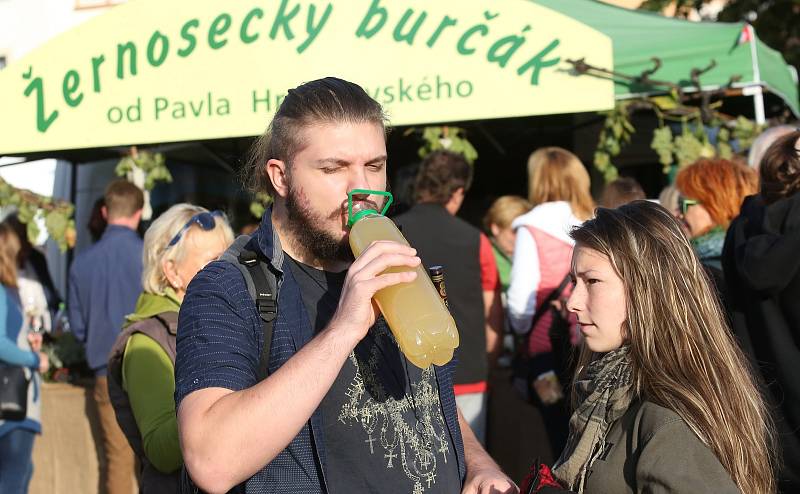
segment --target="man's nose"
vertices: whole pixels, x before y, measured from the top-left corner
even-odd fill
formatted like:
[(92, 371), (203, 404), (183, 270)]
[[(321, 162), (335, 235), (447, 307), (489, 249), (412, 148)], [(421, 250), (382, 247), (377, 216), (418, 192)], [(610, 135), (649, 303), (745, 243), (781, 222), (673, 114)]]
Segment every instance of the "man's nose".
[[(351, 170), (349, 178), (350, 178), (348, 186), (349, 190), (362, 189), (370, 190), (371, 189), (369, 181), (367, 178), (366, 170), (360, 166), (356, 166)], [(353, 196), (354, 201), (357, 198), (363, 200), (367, 198), (367, 195), (357, 194)]]

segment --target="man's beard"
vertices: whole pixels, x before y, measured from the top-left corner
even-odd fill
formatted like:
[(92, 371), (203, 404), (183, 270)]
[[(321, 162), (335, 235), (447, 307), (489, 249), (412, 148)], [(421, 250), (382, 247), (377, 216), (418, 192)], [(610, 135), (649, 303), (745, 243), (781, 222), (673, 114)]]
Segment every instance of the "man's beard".
[(286, 207), (288, 215), (287, 225), (295, 242), (295, 246), (308, 252), (318, 261), (337, 261), (352, 262), (354, 258), (346, 235), (340, 239), (324, 229), (324, 225), (332, 220), (341, 220), (342, 210), (337, 208), (326, 218), (312, 210), (308, 199), (299, 187), (295, 188), (290, 186), (286, 201)]

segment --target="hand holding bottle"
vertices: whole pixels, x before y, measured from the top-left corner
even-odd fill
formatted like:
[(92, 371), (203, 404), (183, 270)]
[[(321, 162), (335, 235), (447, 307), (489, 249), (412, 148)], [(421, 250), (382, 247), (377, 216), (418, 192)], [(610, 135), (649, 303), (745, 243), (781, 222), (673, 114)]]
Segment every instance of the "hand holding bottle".
[(332, 319), (331, 325), (352, 330), (354, 345), (364, 337), (375, 321), (378, 314), (371, 300), (377, 291), (390, 286), (413, 281), (418, 276), (415, 271), (406, 269), (399, 272), (385, 272), (393, 268), (414, 268), (420, 264), (420, 259), (415, 255), (416, 251), (409, 246), (390, 241), (377, 241), (371, 243), (351, 266), (346, 277), (337, 310)]
[[(401, 350), (410, 362), (423, 369), (431, 365), (444, 365), (452, 359), (454, 350), (459, 344), (459, 338), (455, 322), (424, 268), (418, 262), (415, 266), (388, 263), (382, 266), (389, 271), (382, 275), (407, 275), (410, 270), (417, 274), (406, 283), (399, 282), (386, 285), (373, 291), (373, 298), (387, 322)], [(349, 243), (357, 260), (353, 267), (376, 245), (386, 243), (408, 247), (408, 242), (392, 221), (384, 215), (393, 197), (387, 192), (356, 189), (349, 193), (348, 225), (351, 229)], [(353, 195), (363, 196), (378, 195), (388, 196), (388, 201), (380, 213), (364, 201), (354, 204)]]

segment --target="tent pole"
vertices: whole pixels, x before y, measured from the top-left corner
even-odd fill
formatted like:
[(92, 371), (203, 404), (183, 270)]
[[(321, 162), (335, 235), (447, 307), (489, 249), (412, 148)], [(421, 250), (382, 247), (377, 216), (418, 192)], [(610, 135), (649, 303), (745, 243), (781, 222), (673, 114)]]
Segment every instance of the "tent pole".
[(758, 60), (757, 47), (756, 48), (757, 39), (752, 25), (748, 24), (745, 28), (749, 30), (750, 39), (751, 59), (753, 71), (753, 77), (754, 81), (758, 86), (754, 88), (753, 96), (754, 100), (755, 118), (757, 124), (762, 125), (766, 123), (763, 94), (763, 90), (761, 86), (760, 71)]

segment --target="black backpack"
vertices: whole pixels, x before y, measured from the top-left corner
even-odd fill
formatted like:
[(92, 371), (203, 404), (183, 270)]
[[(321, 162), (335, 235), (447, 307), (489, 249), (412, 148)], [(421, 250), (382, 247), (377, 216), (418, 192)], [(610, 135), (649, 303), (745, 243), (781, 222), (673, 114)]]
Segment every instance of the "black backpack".
[[(247, 235), (240, 235), (233, 243), (220, 257), (221, 261), (229, 262), (238, 268), (245, 281), (249, 293), (254, 302), (261, 319), (264, 342), (259, 361), (258, 377), (260, 381), (266, 378), (269, 372), (268, 368), (274, 321), (277, 317), (278, 283), (277, 276), (251, 237)], [(201, 494), (202, 492), (191, 479), (184, 464), (181, 468), (179, 492), (183, 494)], [(239, 493), (245, 493), (245, 484), (242, 483), (230, 490), (228, 494)]]

